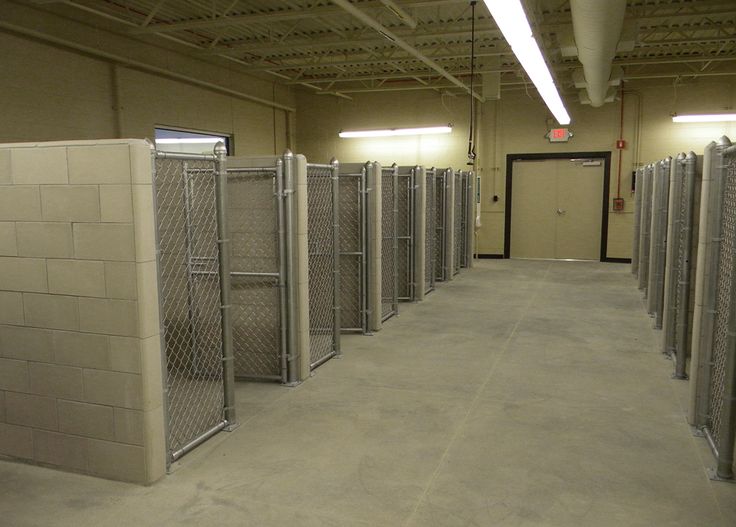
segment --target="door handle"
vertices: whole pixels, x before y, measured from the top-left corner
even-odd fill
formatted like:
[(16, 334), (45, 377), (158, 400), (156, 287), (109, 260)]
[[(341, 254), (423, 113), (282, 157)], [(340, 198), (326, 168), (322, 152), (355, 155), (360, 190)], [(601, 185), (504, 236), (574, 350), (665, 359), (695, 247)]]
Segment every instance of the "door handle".
[(566, 214), (566, 210), (560, 209), (558, 208), (556, 212), (557, 212), (557, 214), (561, 216)]

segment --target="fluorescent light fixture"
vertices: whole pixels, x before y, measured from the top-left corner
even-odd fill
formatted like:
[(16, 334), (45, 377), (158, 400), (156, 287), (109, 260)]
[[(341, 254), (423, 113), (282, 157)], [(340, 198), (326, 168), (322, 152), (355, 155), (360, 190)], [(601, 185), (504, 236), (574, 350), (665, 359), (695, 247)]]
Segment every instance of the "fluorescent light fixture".
[(486, 5), (507, 42), (508, 42), (517, 58), (537, 89), (545, 103), (560, 125), (569, 125), (571, 120), (557, 89), (537, 43), (533, 36), (530, 25), (519, 0), (485, 0)]
[(218, 142), (226, 142), (225, 138), (219, 137), (186, 137), (182, 138), (162, 138), (154, 140), (158, 144), (214, 144)]
[(368, 130), (344, 131), (339, 131), (339, 137), (344, 138), (356, 138), (379, 137), (422, 135), (447, 134), (452, 132), (452, 125), (446, 125), (444, 126), (423, 127), (413, 128), (398, 128), (390, 129)]
[(674, 123), (694, 123), (717, 122), (723, 122), (736, 121), (736, 113), (732, 113), (728, 114), (706, 114), (684, 115), (676, 115), (671, 118)]

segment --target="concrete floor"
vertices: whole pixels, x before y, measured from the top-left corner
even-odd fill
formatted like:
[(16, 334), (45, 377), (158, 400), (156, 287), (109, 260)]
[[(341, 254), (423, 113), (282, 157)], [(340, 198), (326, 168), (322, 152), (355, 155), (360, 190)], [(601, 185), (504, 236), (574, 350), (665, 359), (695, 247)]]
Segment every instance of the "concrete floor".
[(709, 482), (703, 470), (714, 462), (702, 439), (692, 437), (683, 415), (688, 383), (670, 380), (671, 364), (662, 358), (628, 266), (616, 264), (483, 260), (417, 305), (402, 305), (402, 314), (373, 337), (348, 336), (343, 339), (344, 358), (324, 364), (309, 382), (293, 390), (270, 384), (241, 384), (237, 392), (242, 426), (233, 433), (223, 433), (178, 463), (173, 473), (153, 487), (146, 488), (0, 461), (0, 526), (45, 526), (332, 526), (736, 526), (736, 485)]

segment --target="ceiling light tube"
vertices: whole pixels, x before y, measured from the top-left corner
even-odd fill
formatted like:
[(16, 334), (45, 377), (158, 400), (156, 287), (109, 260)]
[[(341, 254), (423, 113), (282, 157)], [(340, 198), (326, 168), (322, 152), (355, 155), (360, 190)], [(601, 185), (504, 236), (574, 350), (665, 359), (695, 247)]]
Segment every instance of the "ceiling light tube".
[(444, 126), (438, 126), (410, 128), (379, 129), (375, 130), (362, 130), (340, 131), (338, 137), (345, 138), (359, 138), (382, 137), (421, 135), (448, 134), (452, 132), (452, 125), (446, 125)]
[(704, 114), (682, 115), (675, 115), (671, 118), (674, 123), (695, 123), (718, 122), (725, 122), (736, 121), (736, 113), (730, 113), (728, 114)]
[(519, 0), (485, 0), (486, 5), (507, 42), (511, 47), (515, 55), (535, 86), (550, 111), (561, 125), (569, 125), (571, 120), (557, 89), (537, 43), (533, 36), (530, 25)]

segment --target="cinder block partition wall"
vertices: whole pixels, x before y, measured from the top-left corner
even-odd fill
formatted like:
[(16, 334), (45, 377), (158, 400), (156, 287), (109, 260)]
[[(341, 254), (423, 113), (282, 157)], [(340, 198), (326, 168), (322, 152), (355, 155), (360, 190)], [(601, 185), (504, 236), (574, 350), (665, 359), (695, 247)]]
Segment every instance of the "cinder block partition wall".
[(149, 144), (138, 140), (0, 145), (0, 455), (103, 477), (140, 483), (154, 482), (165, 473), (165, 447), (151, 158)]

